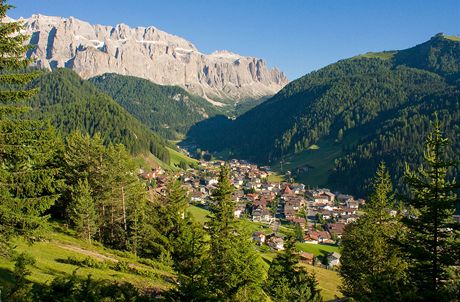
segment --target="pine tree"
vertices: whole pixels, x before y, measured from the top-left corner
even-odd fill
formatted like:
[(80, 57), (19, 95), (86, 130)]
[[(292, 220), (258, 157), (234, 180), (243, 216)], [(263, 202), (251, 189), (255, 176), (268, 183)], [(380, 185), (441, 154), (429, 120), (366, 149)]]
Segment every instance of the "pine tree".
[(294, 230), (295, 236), (296, 241), (301, 242), (305, 241), (304, 240), (305, 235), (301, 225), (299, 224), (301, 223), (296, 223), (295, 226)]
[(315, 276), (309, 273), (302, 267), (298, 263), (298, 255), (295, 250), (295, 240), (291, 238), (287, 241), (285, 251), (277, 255), (273, 260), (270, 266), (266, 283), (266, 290), (274, 302), (275, 301), (287, 302), (292, 301), (322, 301), (320, 291), (317, 287), (317, 282)]
[(24, 45), (28, 37), (20, 33), (22, 26), (19, 22), (5, 22), (7, 12), (12, 6), (3, 3), (0, 3), (0, 237), (0, 241), (7, 241), (10, 236), (23, 235), (31, 239), (37, 237), (46, 225), (47, 216), (43, 215), (54, 203), (57, 198), (60, 182), (56, 180), (59, 170), (52, 164), (56, 151), (55, 143), (56, 136), (49, 122), (23, 118), (23, 114), (29, 110), (26, 104), (26, 100), (35, 94), (38, 90), (25, 88), (28, 83), (40, 74), (36, 72), (25, 70), (30, 61), (23, 58), (29, 47)]
[[(64, 168), (66, 181), (68, 186), (67, 199), (72, 199), (72, 189), (78, 182), (87, 179), (97, 215), (97, 239), (103, 243), (119, 249), (130, 249), (130, 236), (132, 231), (139, 236), (138, 226), (130, 227), (132, 222), (139, 223), (139, 219), (146, 197), (144, 187), (135, 174), (135, 164), (122, 144), (105, 146), (97, 133), (92, 139), (89, 135), (83, 135), (77, 131), (67, 137), (64, 155)], [(66, 209), (66, 213), (71, 213), (73, 209)]]
[(250, 240), (250, 234), (240, 226), (234, 215), (234, 203), (231, 199), (233, 189), (229, 179), (229, 167), (226, 165), (221, 167), (217, 189), (213, 192), (212, 199), (214, 204), (211, 209), (210, 219), (207, 225), (208, 233), (210, 237), (210, 247), (205, 268), (208, 284), (209, 296), (220, 301), (228, 301), (240, 299), (243, 292), (246, 294), (245, 299), (261, 299), (263, 294), (260, 288), (261, 276), (262, 276), (261, 269), (257, 261), (258, 257), (253, 245)]
[(32, 283), (27, 278), (31, 275), (31, 271), (29, 270), (27, 266), (34, 265), (36, 260), (29, 255), (25, 253), (21, 253), (15, 257), (15, 264), (13, 273), (14, 281), (12, 288), (8, 288), (6, 293), (7, 301), (29, 302), (33, 301), (32, 296)]
[(69, 209), (70, 213), (69, 214), (71, 220), (75, 226), (75, 228), (79, 236), (80, 237), (87, 240), (91, 243), (92, 237), (96, 232), (97, 228), (96, 221), (97, 217), (96, 212), (94, 206), (94, 202), (91, 196), (91, 190), (88, 183), (87, 179), (82, 180), (78, 180), (78, 181), (72, 192), (72, 200)]
[(365, 214), (354, 223), (347, 226), (341, 242), (341, 261), (340, 274), (343, 280), (342, 291), (346, 296), (352, 297), (359, 301), (401, 301), (409, 298), (411, 293), (407, 273), (407, 263), (401, 259), (402, 253), (395, 243), (403, 234), (404, 230), (397, 215), (391, 213), (395, 206), (393, 192), (390, 177), (383, 161), (379, 166), (373, 183), (374, 189), (369, 201), (366, 205)]
[(207, 248), (207, 244), (204, 231), (202, 225), (197, 223), (188, 214), (181, 225), (179, 234), (174, 243), (174, 268), (178, 275), (178, 287), (170, 293), (170, 300), (175, 301), (204, 301), (208, 299), (207, 293), (208, 291), (208, 286), (204, 268), (205, 255)]
[(405, 245), (412, 277), (417, 287), (417, 295), (424, 301), (441, 301), (455, 298), (449, 297), (443, 293), (443, 285), (449, 281), (448, 270), (452, 267), (460, 265), (460, 224), (453, 221), (453, 214), (459, 201), (455, 193), (459, 185), (447, 179), (447, 172), (457, 164), (446, 159), (446, 154), (449, 144), (449, 140), (443, 137), (437, 116), (433, 125), (434, 129), (425, 140), (424, 164), (413, 172), (406, 163), (405, 179), (411, 190), (411, 195), (405, 200), (409, 206), (409, 212), (403, 221), (409, 230)]

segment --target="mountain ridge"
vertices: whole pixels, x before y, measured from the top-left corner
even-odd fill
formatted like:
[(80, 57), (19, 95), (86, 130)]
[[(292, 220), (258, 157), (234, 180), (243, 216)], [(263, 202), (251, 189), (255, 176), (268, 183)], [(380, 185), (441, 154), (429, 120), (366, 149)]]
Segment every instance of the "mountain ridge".
[[(222, 117), (217, 117), (194, 126), (189, 132), (188, 145), (196, 144), (200, 149), (216, 152), (225, 151), (235, 157), (251, 160), (261, 164), (271, 163), (282, 169), (289, 169), (308, 185), (330, 185), (337, 189), (361, 195), (365, 194), (366, 187), (380, 160), (391, 161), (390, 170), (396, 180), (403, 174), (404, 158), (421, 158), (424, 133), (428, 133), (429, 121), (437, 110), (443, 126), (457, 148), (460, 141), (455, 134), (455, 123), (459, 122), (460, 86), (460, 42), (437, 35), (428, 41), (404, 50), (357, 56), (334, 63), (291, 82), (273, 97), (232, 121)], [(402, 114), (419, 117), (410, 125), (403, 123)], [(400, 144), (405, 141), (410, 141), (414, 148)], [(289, 165), (286, 161), (296, 162), (304, 166)], [(291, 161), (293, 155), (306, 155)], [(327, 165), (320, 164), (326, 159), (331, 162)], [(321, 149), (311, 148), (319, 144)], [(279, 161), (284, 161), (284, 165), (278, 165)], [(314, 170), (322, 172), (315, 175)], [(328, 150), (326, 155), (322, 150)]]
[(171, 145), (152, 131), (133, 116), (109, 96), (101, 91), (89, 81), (81, 79), (76, 73), (68, 69), (61, 68), (50, 72), (45, 72), (30, 85), (39, 88), (39, 93), (30, 99), (30, 105), (32, 109), (27, 115), (39, 119), (48, 119), (60, 133), (67, 134), (76, 130), (93, 135), (98, 133), (105, 144), (112, 143), (122, 143), (133, 154), (146, 153), (150, 152), (165, 163), (169, 164), (169, 153), (166, 147)]
[(274, 94), (288, 82), (286, 76), (276, 68), (268, 68), (264, 60), (253, 57), (237, 55), (228, 51), (218, 51), (208, 55), (200, 52), (192, 42), (160, 30), (153, 26), (132, 28), (125, 24), (119, 24), (115, 26), (93, 25), (73, 17), (65, 18), (35, 14), (28, 18), (18, 19), (25, 24), (25, 32), (31, 36), (30, 43), (37, 46), (26, 54), (35, 60), (38, 67), (50, 70), (62, 67), (73, 69), (84, 79), (108, 73), (116, 73), (144, 78), (161, 85), (178, 85), (193, 94), (199, 95), (215, 105), (222, 106), (226, 103), (248, 99), (256, 99)]

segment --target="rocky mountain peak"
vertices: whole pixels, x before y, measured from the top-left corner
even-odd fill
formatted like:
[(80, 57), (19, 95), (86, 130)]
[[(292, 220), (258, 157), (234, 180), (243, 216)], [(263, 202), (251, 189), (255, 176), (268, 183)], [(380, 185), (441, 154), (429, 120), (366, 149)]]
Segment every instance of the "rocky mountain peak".
[(52, 69), (63, 67), (71, 68), (85, 79), (106, 73), (114, 73), (141, 77), (161, 85), (177, 85), (205, 98), (216, 105), (221, 105), (220, 101), (225, 100), (237, 101), (250, 98), (258, 98), (274, 94), (287, 84), (288, 80), (280, 70), (267, 68), (265, 62), (258, 58), (242, 56), (228, 51), (217, 51), (209, 55), (199, 52), (193, 43), (182, 38), (162, 31), (153, 26), (132, 28), (125, 24), (119, 24), (115, 26), (94, 25), (73, 17), (65, 18), (36, 14), (23, 20), (26, 31), (31, 37), (29, 42), (37, 47), (26, 54), (35, 59), (36, 65), (43, 68)]

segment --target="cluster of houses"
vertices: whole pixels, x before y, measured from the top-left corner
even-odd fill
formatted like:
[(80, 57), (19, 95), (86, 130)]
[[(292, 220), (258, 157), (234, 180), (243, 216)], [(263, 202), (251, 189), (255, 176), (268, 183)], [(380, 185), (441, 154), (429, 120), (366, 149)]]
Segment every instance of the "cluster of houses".
[[(304, 235), (304, 242), (318, 244), (334, 244), (340, 239), (347, 224), (356, 220), (358, 216), (358, 209), (366, 202), (361, 199), (355, 200), (353, 196), (339, 193), (333, 193), (328, 189), (307, 189), (304, 184), (299, 183), (279, 182), (270, 181), (272, 172), (269, 167), (260, 167), (242, 160), (230, 160), (229, 164), (231, 181), (234, 187), (233, 198), (235, 205), (234, 215), (238, 218), (246, 217), (255, 222), (263, 223), (273, 229), (273, 234), (268, 235), (258, 232), (254, 234), (253, 239), (260, 245), (266, 245), (275, 250), (284, 250), (284, 238), (277, 233), (277, 228), (282, 224), (299, 225)], [(198, 169), (191, 169), (181, 172), (180, 177), (184, 187), (189, 191), (191, 202), (206, 207), (212, 202), (211, 196), (218, 183), (219, 168), (226, 163), (222, 161), (200, 161)], [(160, 194), (164, 193), (167, 180), (164, 172), (160, 167), (149, 172), (144, 172), (140, 175), (152, 185), (152, 189)], [(301, 260), (305, 262), (312, 262), (312, 256), (307, 254), (301, 254)], [(336, 263), (333, 258), (330, 263)]]

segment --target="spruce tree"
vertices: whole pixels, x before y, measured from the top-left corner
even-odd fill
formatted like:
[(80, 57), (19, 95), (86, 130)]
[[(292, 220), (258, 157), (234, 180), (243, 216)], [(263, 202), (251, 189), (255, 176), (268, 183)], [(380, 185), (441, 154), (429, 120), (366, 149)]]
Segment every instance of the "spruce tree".
[(410, 267), (410, 272), (417, 287), (417, 294), (420, 299), (426, 301), (439, 301), (455, 299), (444, 293), (444, 285), (449, 283), (449, 269), (460, 266), (460, 224), (453, 221), (453, 216), (456, 206), (459, 201), (455, 193), (459, 186), (454, 180), (450, 181), (447, 176), (450, 169), (454, 168), (456, 164), (445, 157), (449, 146), (449, 140), (443, 136), (439, 123), (438, 117), (436, 116), (432, 131), (427, 137), (425, 142), (424, 163), (414, 172), (406, 163), (405, 179), (410, 189), (410, 196), (405, 199), (409, 207), (409, 212), (403, 221), (409, 230), (405, 246)]
[(266, 283), (266, 290), (273, 301), (287, 302), (292, 301), (300, 301), (304, 302), (311, 301), (322, 301), (320, 291), (317, 287), (317, 282), (315, 276), (307, 272), (305, 268), (299, 265), (299, 257), (295, 250), (295, 240), (291, 238), (287, 241), (285, 251), (277, 255), (273, 260), (270, 266)]
[[(68, 186), (67, 199), (72, 199), (72, 189), (78, 182), (87, 179), (97, 215), (97, 239), (103, 243), (117, 249), (130, 249), (130, 236), (132, 231), (139, 235), (138, 226), (131, 227), (131, 222), (139, 223), (138, 216), (146, 198), (145, 189), (135, 173), (135, 165), (130, 155), (121, 144), (105, 146), (97, 133), (94, 137), (75, 132), (67, 137), (64, 155), (64, 168), (66, 181)], [(67, 204), (66, 213), (72, 213), (73, 209), (69, 209)]]
[[(211, 208), (210, 220), (207, 225), (207, 230), (210, 237), (210, 246), (205, 270), (207, 277), (209, 296), (220, 301), (233, 301), (244, 298), (247, 301), (253, 299), (260, 300), (263, 296), (260, 286), (262, 275), (261, 268), (258, 261), (258, 256), (250, 239), (250, 234), (240, 226), (239, 222), (234, 218), (234, 203), (231, 198), (233, 189), (229, 179), (229, 167), (226, 165), (221, 167), (218, 185), (212, 196), (213, 204)], [(244, 297), (240, 296), (244, 293)]]
[(88, 183), (87, 179), (82, 180), (78, 180), (75, 186), (72, 191), (72, 200), (69, 209), (70, 213), (69, 214), (70, 218), (74, 225), (78, 235), (80, 237), (91, 242), (93, 236), (96, 232), (97, 228), (96, 222), (97, 218), (96, 212), (94, 206), (94, 202), (91, 196), (91, 190)]
[(373, 191), (364, 211), (364, 215), (354, 223), (347, 225), (341, 244), (341, 261), (340, 274), (343, 280), (342, 293), (359, 301), (402, 301), (409, 298), (411, 294), (407, 273), (407, 263), (401, 259), (403, 254), (396, 244), (398, 238), (403, 237), (404, 229), (399, 219), (400, 213), (396, 214), (393, 190), (389, 174), (383, 162), (379, 166), (373, 182)]
[(181, 225), (179, 234), (174, 243), (174, 268), (178, 275), (178, 285), (176, 289), (169, 293), (170, 300), (175, 301), (206, 301), (209, 297), (207, 296), (208, 288), (206, 273), (204, 269), (205, 257), (208, 243), (205, 236), (205, 232), (202, 225), (194, 221), (188, 214)]
[[(28, 278), (31, 274), (31, 272), (27, 267), (35, 264), (35, 259), (26, 253), (22, 253), (14, 257), (15, 263), (13, 274), (14, 282), (12, 287), (7, 289), (6, 295), (7, 301), (29, 302), (33, 302), (32, 295), (32, 289), (33, 283), (28, 280)], [(0, 298), (1, 301), (1, 295)]]
[(58, 190), (61, 183), (55, 179), (59, 171), (53, 164), (56, 151), (55, 142), (56, 136), (49, 122), (24, 118), (24, 113), (28, 111), (27, 100), (36, 93), (37, 89), (29, 89), (25, 86), (40, 74), (36, 72), (30, 72), (26, 68), (30, 61), (24, 58), (29, 46), (24, 45), (28, 37), (20, 33), (22, 26), (19, 22), (11, 22), (5, 21), (7, 12), (12, 6), (5, 4), (3, 0), (0, 4), (0, 237), (0, 241), (7, 241), (10, 236), (23, 235), (30, 239), (36, 238), (46, 224), (47, 218), (44, 214), (54, 203), (58, 196)]

